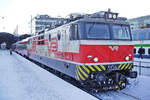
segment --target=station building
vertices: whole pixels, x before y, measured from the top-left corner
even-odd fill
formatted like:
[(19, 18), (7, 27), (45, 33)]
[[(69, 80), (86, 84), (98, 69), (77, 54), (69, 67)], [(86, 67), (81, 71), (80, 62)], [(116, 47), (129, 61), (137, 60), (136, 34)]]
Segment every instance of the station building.
[(40, 33), (42, 31), (46, 29), (49, 29), (47, 30), (54, 28), (55, 24), (58, 23), (65, 23), (63, 22), (67, 20), (64, 18), (57, 18), (51, 17), (48, 15), (38, 15), (32, 18), (31, 16), (31, 21), (29, 23), (30, 33), (35, 35)]
[(132, 36), (133, 40), (150, 40), (150, 15), (146, 15), (148, 16), (143, 16), (131, 19), (127, 20), (129, 23), (131, 28)]
[(138, 18), (129, 19), (128, 21), (130, 25), (132, 30), (134, 30), (146, 28), (150, 28), (150, 15), (146, 15), (148, 16), (136, 17)]

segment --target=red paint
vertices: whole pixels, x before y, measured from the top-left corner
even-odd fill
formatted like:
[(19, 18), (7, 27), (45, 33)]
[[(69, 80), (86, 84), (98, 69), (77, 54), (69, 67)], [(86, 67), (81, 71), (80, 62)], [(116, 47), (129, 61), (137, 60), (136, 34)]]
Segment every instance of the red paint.
[[(131, 59), (128, 61), (132, 61), (133, 59), (133, 46), (131, 45), (81, 45), (80, 54), (82, 54), (82, 58), (81, 62), (84, 63), (91, 63), (89, 62), (93, 63), (93, 59), (94, 57), (98, 57), (99, 59), (98, 63), (114, 62), (120, 62), (125, 61), (125, 57), (130, 55), (128, 54), (131, 54)], [(118, 46), (118, 50), (113, 50), (109, 47), (112, 46)], [(92, 56), (92, 61), (89, 61), (88, 55), (89, 57), (89, 55)]]
[[(50, 57), (51, 53), (53, 53), (55, 58), (59, 58), (60, 59), (72, 61), (82, 63), (96, 63), (92, 60), (95, 58), (93, 57), (98, 57), (99, 61), (97, 63), (102, 63), (117, 62), (121, 62), (125, 61), (125, 57), (131, 55), (129, 61), (132, 61), (133, 59), (133, 47), (134, 49), (133, 45), (80, 45), (80, 48), (79, 53), (67, 52), (62, 52), (58, 51), (58, 42), (56, 38), (52, 38), (50, 43), (48, 43), (48, 40), (44, 40), (44, 45), (47, 45), (48, 47), (48, 51)], [(32, 49), (30, 50), (27, 51), (33, 54), (36, 54), (36, 45), (38, 45), (37, 41), (35, 41), (34, 43), (33, 41)], [(36, 38), (35, 36), (35, 40), (38, 40), (37, 36)], [(90, 56), (91, 56), (91, 58), (87, 57)]]

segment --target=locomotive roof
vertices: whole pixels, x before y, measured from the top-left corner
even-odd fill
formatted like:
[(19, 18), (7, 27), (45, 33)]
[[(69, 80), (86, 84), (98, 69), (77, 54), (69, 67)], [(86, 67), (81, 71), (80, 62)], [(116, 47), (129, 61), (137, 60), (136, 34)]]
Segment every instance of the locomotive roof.
[(79, 19), (78, 22), (80, 21), (85, 22), (94, 22), (103, 23), (114, 24), (118, 24), (129, 25), (128, 22), (121, 20), (117, 19), (117, 20), (108, 19), (100, 18), (86, 18), (82, 19)]

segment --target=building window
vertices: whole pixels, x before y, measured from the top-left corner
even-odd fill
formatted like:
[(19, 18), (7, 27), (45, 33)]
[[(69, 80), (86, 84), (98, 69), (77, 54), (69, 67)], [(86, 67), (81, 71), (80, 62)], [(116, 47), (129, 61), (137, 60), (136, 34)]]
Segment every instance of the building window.
[(150, 31), (148, 34), (148, 38), (150, 41)]
[(139, 36), (139, 40), (145, 40), (146, 38), (146, 33), (140, 33)]
[(136, 38), (137, 34), (135, 33), (133, 33), (132, 36), (133, 40), (138, 40)]

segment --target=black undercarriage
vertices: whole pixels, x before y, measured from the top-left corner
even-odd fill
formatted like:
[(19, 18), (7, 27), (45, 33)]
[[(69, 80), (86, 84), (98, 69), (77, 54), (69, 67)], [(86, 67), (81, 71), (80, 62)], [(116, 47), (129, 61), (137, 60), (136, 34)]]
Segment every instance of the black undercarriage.
[(105, 91), (116, 90), (120, 90), (126, 88), (126, 86), (128, 83), (127, 77), (134, 78), (138, 77), (137, 76), (137, 72), (128, 72), (130, 71), (126, 72), (121, 71), (117, 70), (119, 71), (113, 71), (109, 73), (95, 72), (90, 74), (90, 76), (87, 80), (82, 83), (84, 87), (92, 91), (92, 92)]

